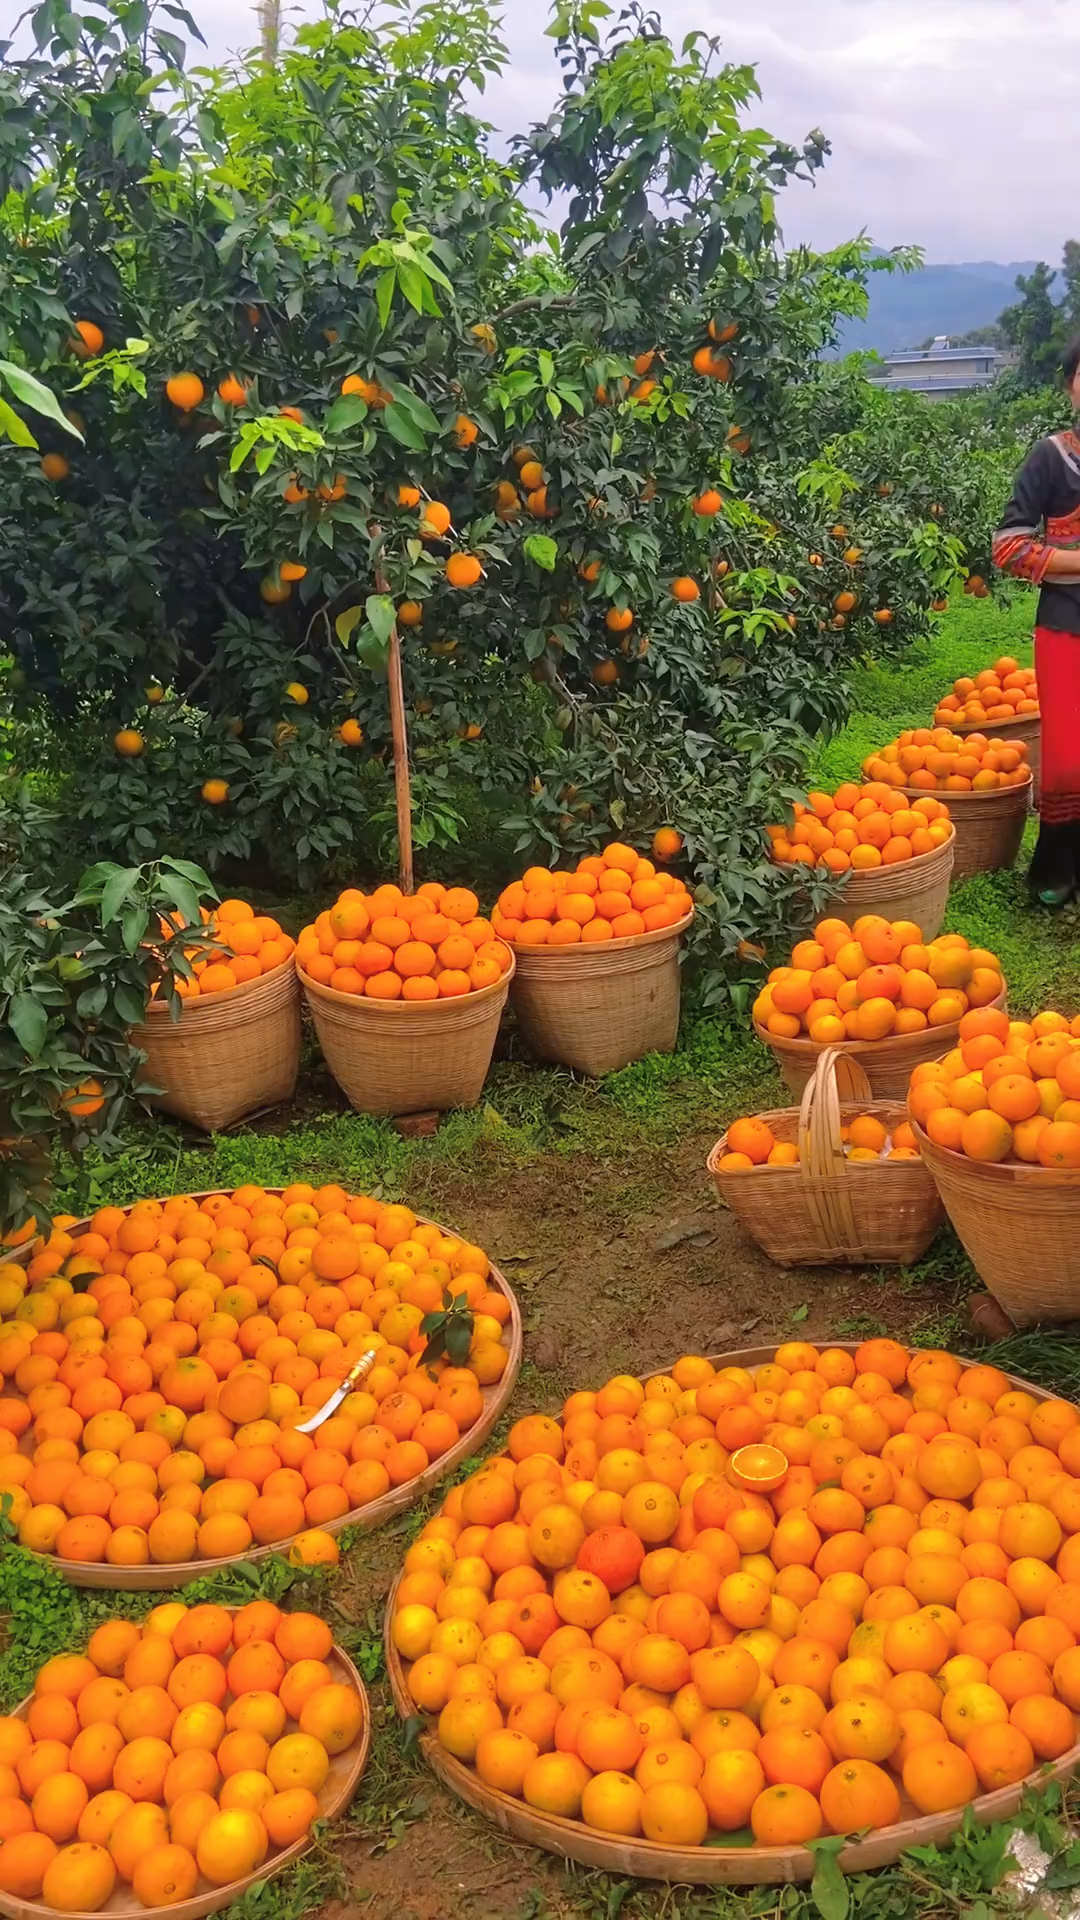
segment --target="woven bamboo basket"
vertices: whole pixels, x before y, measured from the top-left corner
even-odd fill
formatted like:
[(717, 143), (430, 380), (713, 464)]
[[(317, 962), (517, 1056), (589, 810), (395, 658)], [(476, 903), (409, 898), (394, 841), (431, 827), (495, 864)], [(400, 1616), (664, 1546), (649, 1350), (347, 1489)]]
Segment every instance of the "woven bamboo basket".
[[(491, 1265), (490, 1283), (507, 1296), (511, 1315), (502, 1335), (509, 1355), (500, 1381), (482, 1390), (483, 1410), (478, 1420), (421, 1473), (365, 1505), (319, 1524), (332, 1534), (349, 1527), (365, 1533), (379, 1528), (389, 1519), (410, 1507), (480, 1448), (498, 1422), (512, 1394), (521, 1365), (523, 1345), (523, 1328), (518, 1300), (501, 1272)], [(127, 1567), (62, 1560), (51, 1554), (40, 1557), (75, 1586), (133, 1591), (165, 1590), (224, 1571), (235, 1564), (237, 1556)], [(274, 1553), (287, 1554), (297, 1535), (267, 1545), (253, 1546), (239, 1558), (250, 1563), (264, 1560)], [(26, 1264), (32, 1252), (30, 1245), (11, 1253), (12, 1263)], [(32, 1452), (32, 1428), (19, 1441), (22, 1452)], [(90, 1222), (82, 1219), (68, 1230), (76, 1237), (89, 1228)], [(12, 1379), (5, 1390), (7, 1398), (23, 1399)], [(198, 1202), (210, 1197), (210, 1190), (194, 1195)]]
[[(839, 1056), (854, 1060), (865, 1070), (874, 1097), (905, 1102), (912, 1069), (923, 1062), (938, 1059), (959, 1042), (959, 1023), (951, 1023), (907, 1035), (892, 1035), (877, 1041), (847, 1041), (835, 1049)], [(789, 1039), (771, 1034), (755, 1020), (753, 1024), (758, 1038), (773, 1051), (786, 1085), (800, 1098), (823, 1049), (807, 1037)], [(1006, 998), (1004, 982), (1001, 991), (991, 1004), (1003, 1007)]]
[(760, 1115), (779, 1140), (799, 1143), (800, 1164), (790, 1167), (761, 1167), (725, 1174), (718, 1164), (727, 1150), (727, 1133), (713, 1147), (706, 1165), (720, 1196), (748, 1234), (776, 1264), (786, 1266), (863, 1262), (909, 1265), (920, 1258), (944, 1221), (944, 1210), (930, 1174), (920, 1161), (853, 1162), (844, 1154), (840, 1133), (842, 1121), (867, 1111), (890, 1131), (906, 1119), (906, 1108), (899, 1103), (871, 1102), (869, 1079), (857, 1062), (826, 1048), (804, 1091), (801, 1105)]
[(131, 1030), (130, 1041), (148, 1055), (142, 1077), (147, 1085), (160, 1090), (152, 1095), (154, 1105), (208, 1132), (217, 1131), (255, 1113), (289, 1100), (295, 1088), (299, 1069), (301, 1038), (300, 1000), (294, 961), (291, 957), (266, 975), (226, 993), (183, 1001), (178, 1021), (173, 1021), (166, 1006), (155, 1000), (149, 1004), (143, 1025)]
[[(955, 830), (955, 853), (952, 878), (956, 882), (977, 873), (1013, 867), (1019, 851), (1031, 802), (1032, 782), (1030, 776), (1024, 783), (983, 793), (949, 791), (944, 796)], [(901, 790), (912, 798), (926, 797), (923, 789), (908, 787)]]
[[(370, 1705), (361, 1677), (344, 1651), (335, 1642), (326, 1658), (334, 1683), (351, 1685), (359, 1695), (364, 1709), (363, 1727), (355, 1745), (331, 1757), (327, 1778), (318, 1793), (318, 1821), (334, 1820), (351, 1804), (367, 1765), (371, 1739)], [(252, 1874), (218, 1887), (200, 1877), (196, 1891), (189, 1899), (171, 1904), (167, 1910), (172, 1920), (197, 1920), (238, 1900), (249, 1890), (292, 1866), (314, 1843), (313, 1836), (306, 1836), (286, 1848), (272, 1848), (266, 1859)], [(130, 1886), (119, 1881), (110, 1897), (96, 1912), (121, 1920), (144, 1920), (148, 1910), (137, 1900)], [(56, 1920), (56, 1910), (38, 1901), (28, 1901), (0, 1891), (0, 1912), (18, 1920)], [(15, 1717), (25, 1719), (33, 1698), (31, 1693), (14, 1708)], [(69, 1920), (94, 1920), (90, 1913), (75, 1912)]]
[(893, 865), (848, 873), (837, 893), (837, 907), (848, 920), (867, 914), (876, 914), (890, 921), (908, 920), (920, 927), (925, 941), (933, 940), (943, 925), (954, 865), (956, 839), (955, 830), (941, 847)]
[[(514, 1839), (607, 1873), (679, 1884), (763, 1885), (811, 1881), (819, 1857), (804, 1846), (764, 1847), (748, 1842), (748, 1835), (711, 1834), (705, 1846), (669, 1848), (642, 1838), (617, 1838), (589, 1828), (579, 1821), (539, 1813), (515, 1797), (485, 1785), (471, 1767), (449, 1755), (431, 1727), (420, 1735), (420, 1746), (429, 1765), (448, 1790)], [(964, 1822), (968, 1809), (962, 1806), (941, 1814), (919, 1815), (906, 1795), (901, 1793), (902, 1820), (844, 1845), (837, 1857), (843, 1873), (872, 1870), (893, 1862), (910, 1847), (943, 1843)], [(1053, 1779), (1066, 1779), (1080, 1763), (1079, 1743), (1014, 1786), (979, 1796), (970, 1807), (975, 1820), (984, 1823), (1006, 1819), (1016, 1812), (1025, 1794)], [(394, 1705), (403, 1720), (414, 1720), (418, 1712), (408, 1692), (406, 1666), (389, 1635), (398, 1581), (388, 1596), (384, 1630), (384, 1650)], [(774, 1360), (775, 1347), (765, 1347), (710, 1356), (714, 1365), (752, 1369)], [(1011, 1385), (1042, 1401), (1053, 1396), (1023, 1380), (1013, 1379)], [(857, 1342), (829, 1342), (854, 1353)]]
[(951, 727), (951, 731), (963, 738), (978, 732), (1015, 744), (1024, 743), (1027, 749), (1027, 758), (1033, 774), (1033, 802), (1037, 803), (1039, 794), (1041, 763), (1041, 713), (1017, 715), (1010, 720), (959, 723)]
[(914, 1125), (920, 1147), (951, 1222), (981, 1279), (1018, 1328), (1029, 1327), (1041, 1321), (1068, 1321), (1080, 1318), (1080, 1170), (1054, 1169), (1023, 1163), (976, 1163), (963, 1154), (935, 1145), (921, 1127)]
[(463, 996), (429, 1001), (387, 1001), (343, 993), (315, 982), (300, 968), (299, 977), (324, 1056), (333, 1077), (355, 1110), (382, 1115), (404, 1115), (430, 1110), (473, 1107), (478, 1103), (488, 1071), (514, 968), (513, 954), (508, 971), (493, 985)]
[(594, 1077), (614, 1071), (652, 1052), (672, 1052), (677, 1040), (680, 1014), (680, 942), (693, 917), (692, 912), (672, 927), (601, 943), (519, 948), (512, 1002), (526, 1042), (537, 1057)]

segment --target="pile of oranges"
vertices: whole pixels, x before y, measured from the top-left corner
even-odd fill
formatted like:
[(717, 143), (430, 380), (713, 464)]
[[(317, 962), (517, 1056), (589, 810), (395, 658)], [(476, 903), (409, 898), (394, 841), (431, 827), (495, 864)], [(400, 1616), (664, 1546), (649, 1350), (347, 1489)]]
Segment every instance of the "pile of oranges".
[(845, 783), (832, 795), (817, 791), (809, 793), (806, 804), (794, 804), (792, 826), (774, 825), (766, 828), (773, 861), (782, 864), (802, 864), (836, 873), (867, 870), (902, 863), (946, 844), (953, 832), (946, 805), (929, 796), (910, 804), (894, 783), (874, 779), (862, 785)]
[[(759, 1117), (743, 1117), (734, 1122), (727, 1132), (727, 1149), (716, 1164), (721, 1173), (744, 1173), (755, 1168), (790, 1167), (799, 1164), (801, 1157), (797, 1143), (777, 1139), (769, 1125)], [(845, 1157), (855, 1163), (914, 1160), (921, 1158), (913, 1128), (905, 1121), (890, 1129), (873, 1114), (859, 1114), (840, 1126), (840, 1138)]]
[(926, 944), (915, 922), (891, 921), (867, 914), (850, 925), (837, 918), (825, 918), (815, 927), (813, 937), (794, 946), (790, 965), (773, 969), (752, 1007), (755, 1024), (773, 1037), (792, 1039), (805, 1035), (819, 1045), (837, 1045), (849, 1040), (871, 1041), (955, 1024), (972, 1008), (986, 1008), (1004, 993), (1000, 962), (990, 950), (972, 947), (960, 934), (945, 934)]
[[(484, 1412), (483, 1389), (501, 1379), (509, 1355), (502, 1339), (511, 1308), (481, 1249), (418, 1220), (410, 1208), (299, 1183), (278, 1194), (249, 1185), (234, 1192), (102, 1208), (77, 1237), (62, 1226), (34, 1244), (28, 1266), (0, 1265), (0, 1484), (23, 1545), (68, 1560), (126, 1567), (228, 1557), (293, 1540), (295, 1557), (322, 1559), (330, 1542), (309, 1536), (415, 1478), (458, 1443)], [(442, 1308), (445, 1295), (462, 1296), (474, 1315), (468, 1366), (425, 1362), (424, 1316)], [(375, 1361), (365, 1380), (313, 1434), (297, 1432), (369, 1350)]]
[(1025, 742), (991, 738), (979, 732), (959, 736), (946, 727), (907, 729), (894, 742), (863, 760), (862, 771), (869, 780), (912, 790), (936, 790), (954, 793), (985, 793), (1012, 786), (1024, 786), (1031, 777)]
[(1070, 1022), (1057, 1011), (1041, 1012), (1031, 1022), (1009, 1021), (1001, 1009), (987, 1007), (967, 1013), (959, 1024), (959, 1044), (940, 1061), (924, 1063), (912, 1072), (908, 1110), (935, 1144), (983, 1162), (1013, 1160), (1048, 1168), (1080, 1168), (1080, 1015)]
[(536, 1414), (514, 1424), (506, 1454), (486, 1463), (450, 1495), (407, 1553), (389, 1628), (415, 1707), (436, 1717), (440, 1744), (491, 1788), (601, 1832), (685, 1848), (749, 1829), (758, 1845), (785, 1846), (959, 1808), (1074, 1749), (1080, 1687), (1080, 1410), (1061, 1400), (1035, 1398), (996, 1368), (875, 1338), (853, 1352), (792, 1341), (752, 1372), (690, 1355), (644, 1385), (627, 1375), (567, 1399), (560, 1421)]
[(693, 900), (682, 878), (661, 870), (627, 844), (614, 842), (598, 854), (583, 857), (574, 873), (534, 866), (502, 892), (491, 917), (494, 930), (503, 939), (519, 947), (589, 944), (634, 937), (676, 925), (693, 911)]
[(952, 692), (940, 701), (934, 716), (936, 725), (947, 727), (1007, 720), (1019, 715), (1040, 715), (1039, 700), (1035, 671), (1021, 668), (1015, 658), (1004, 656), (995, 661), (993, 668), (982, 671), (973, 678), (963, 677), (954, 680)]
[(297, 965), (309, 979), (342, 993), (386, 1000), (425, 1001), (464, 996), (498, 984), (512, 959), (489, 920), (480, 915), (478, 898), (470, 889), (429, 882), (407, 897), (396, 885), (383, 885), (367, 896), (353, 887), (342, 892), (335, 904), (302, 930), (297, 943)]
[(164, 1908), (252, 1874), (272, 1853), (303, 1840), (332, 1799), (331, 1759), (352, 1749), (363, 1731), (366, 1707), (357, 1689), (333, 1676), (331, 1630), (319, 1616), (255, 1600), (234, 1614), (219, 1605), (162, 1604), (140, 1625), (117, 1617), (96, 1628), (85, 1654), (61, 1654), (47, 1661), (37, 1674), (25, 1717), (0, 1716), (0, 1891), (62, 1912), (99, 1911), (123, 1881), (144, 1909)]
[[(195, 979), (175, 978), (176, 991), (184, 999), (206, 997), (235, 989), (277, 969), (290, 958), (296, 943), (271, 916), (257, 915), (251, 904), (235, 897), (223, 900), (213, 912), (201, 909), (202, 926), (214, 937), (214, 945), (192, 948), (188, 953)], [(167, 936), (176, 928), (164, 922), (161, 929)], [(159, 988), (153, 983), (150, 997), (155, 997)]]

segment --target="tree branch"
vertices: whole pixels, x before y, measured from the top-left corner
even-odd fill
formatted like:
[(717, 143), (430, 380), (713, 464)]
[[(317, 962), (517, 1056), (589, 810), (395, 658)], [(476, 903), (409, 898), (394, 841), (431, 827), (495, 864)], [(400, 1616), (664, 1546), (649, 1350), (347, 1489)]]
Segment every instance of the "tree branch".
[(550, 300), (541, 295), (533, 295), (521, 299), (509, 305), (494, 316), (494, 325), (499, 323), (522, 312), (536, 310), (542, 308), (568, 308), (576, 303), (576, 295), (553, 296)]

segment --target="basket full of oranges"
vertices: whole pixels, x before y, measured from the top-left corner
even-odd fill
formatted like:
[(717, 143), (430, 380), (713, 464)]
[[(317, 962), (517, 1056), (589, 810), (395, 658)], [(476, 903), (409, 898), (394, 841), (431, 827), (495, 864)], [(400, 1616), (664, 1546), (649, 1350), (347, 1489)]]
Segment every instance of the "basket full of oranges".
[(960, 1023), (956, 1045), (944, 1057), (920, 1065), (912, 1074), (908, 1105), (922, 1150), (951, 1220), (981, 1278), (1017, 1325), (1076, 1318), (1080, 1312), (1080, 1015), (1070, 1021), (1058, 1011), (1042, 1011), (1030, 1022), (1008, 1020), (1001, 1008), (987, 1007), (969, 1012)]
[(746, 1231), (777, 1264), (787, 1266), (858, 1262), (911, 1264), (922, 1256), (944, 1220), (944, 1211), (901, 1103), (871, 1101), (869, 1080), (858, 1062), (826, 1047), (804, 1091), (801, 1106), (738, 1119), (727, 1130), (709, 1155), (707, 1166), (718, 1193)]
[(800, 1096), (824, 1047), (835, 1047), (864, 1066), (875, 1096), (905, 1099), (912, 1069), (957, 1044), (960, 1020), (972, 1008), (1003, 1005), (1005, 992), (999, 959), (987, 949), (972, 948), (964, 936), (950, 933), (926, 942), (917, 924), (864, 915), (850, 924), (834, 916), (818, 922), (812, 937), (795, 945), (790, 964), (773, 969), (753, 1005), (754, 1031), (774, 1052), (787, 1085)]
[[(654, 1051), (671, 1051), (677, 1041), (680, 1013), (679, 949), (695, 908), (685, 882), (626, 844), (614, 841), (599, 854), (583, 857), (573, 873), (534, 866), (501, 894), (491, 918), (496, 932), (514, 946), (517, 962), (512, 1002), (527, 1042), (537, 1057), (598, 1077)], [(653, 841), (658, 862), (668, 858), (664, 829)]]
[(936, 793), (946, 801), (956, 834), (953, 877), (960, 880), (978, 872), (1010, 867), (1015, 863), (1032, 797), (1033, 781), (1025, 738), (999, 736), (989, 724), (986, 731), (973, 731), (964, 736), (947, 726), (904, 730), (893, 743), (864, 760), (862, 772), (869, 779), (898, 787), (911, 803)]
[(328, 1067), (352, 1105), (361, 1112), (402, 1115), (476, 1105), (487, 1075), (514, 968), (514, 955), (481, 913), (475, 892), (430, 881), (408, 896), (395, 885), (382, 885), (369, 895), (349, 888), (300, 935), (296, 948), (299, 977)]
[(767, 827), (772, 862), (782, 866), (802, 866), (843, 879), (842, 900), (847, 914), (874, 913), (888, 920), (911, 920), (919, 925), (927, 939), (935, 936), (943, 923), (954, 862), (955, 835), (947, 805), (931, 793), (913, 799), (889, 781), (844, 782), (833, 794), (811, 790), (805, 803), (794, 804), (791, 823)]
[(1022, 667), (1013, 656), (1001, 656), (992, 666), (971, 677), (960, 677), (954, 681), (952, 691), (939, 701), (934, 717), (935, 726), (947, 727), (963, 738), (988, 729), (1012, 743), (1021, 737), (1025, 742), (1037, 800), (1041, 751), (1041, 712), (1035, 670)]
[(190, 949), (191, 979), (178, 979), (179, 1017), (175, 1020), (159, 995), (153, 993), (142, 1025), (132, 1031), (131, 1039), (147, 1056), (143, 1076), (156, 1106), (206, 1131), (215, 1131), (291, 1098), (299, 1070), (301, 1035), (300, 1000), (293, 955), (295, 943), (274, 918), (258, 914), (249, 902), (231, 897), (203, 916), (204, 943)]

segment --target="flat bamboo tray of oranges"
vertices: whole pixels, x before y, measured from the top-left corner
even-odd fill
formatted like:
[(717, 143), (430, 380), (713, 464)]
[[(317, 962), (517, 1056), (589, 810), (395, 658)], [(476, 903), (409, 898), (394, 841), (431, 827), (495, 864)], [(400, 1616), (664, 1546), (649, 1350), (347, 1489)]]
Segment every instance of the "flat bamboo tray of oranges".
[[(522, 1323), (512, 1294), (483, 1251), (411, 1212), (337, 1187), (298, 1184), (279, 1193), (254, 1187), (102, 1208), (90, 1221), (59, 1228), (0, 1270), (0, 1376), (0, 1481), (22, 1544), (46, 1555), (77, 1585), (155, 1589), (277, 1550), (308, 1558), (309, 1535), (375, 1525), (405, 1507), (483, 1442), (509, 1396), (520, 1362)], [(428, 1352), (422, 1323), (450, 1302), (468, 1313), (465, 1365)], [(314, 1431), (303, 1430), (366, 1354), (374, 1361), (366, 1377)]]
[(537, 1413), (514, 1423), (505, 1454), (478, 1467), (410, 1546), (388, 1605), (385, 1647), (398, 1712), (429, 1716), (422, 1749), (445, 1785), (513, 1836), (606, 1871), (681, 1882), (753, 1883), (811, 1878), (816, 1862), (808, 1844), (827, 1832), (851, 1836), (838, 1857), (846, 1871), (883, 1865), (910, 1846), (943, 1840), (971, 1809), (980, 1821), (1008, 1816), (1029, 1786), (1069, 1773), (1080, 1757), (1080, 1410), (987, 1366), (881, 1339), (820, 1349), (804, 1341), (715, 1358), (688, 1356), (645, 1382), (618, 1375), (598, 1391), (571, 1394), (558, 1420)]
[(371, 1719), (361, 1678), (320, 1617), (257, 1600), (238, 1610), (173, 1602), (156, 1607), (140, 1625), (119, 1616), (98, 1626), (84, 1653), (61, 1653), (42, 1664), (27, 1698), (0, 1720), (0, 1911), (17, 1920), (65, 1914), (139, 1915), (167, 1907), (177, 1920), (198, 1920), (293, 1863), (310, 1844), (313, 1822), (334, 1818), (352, 1799), (367, 1761)]

